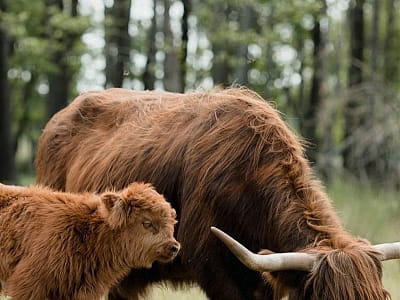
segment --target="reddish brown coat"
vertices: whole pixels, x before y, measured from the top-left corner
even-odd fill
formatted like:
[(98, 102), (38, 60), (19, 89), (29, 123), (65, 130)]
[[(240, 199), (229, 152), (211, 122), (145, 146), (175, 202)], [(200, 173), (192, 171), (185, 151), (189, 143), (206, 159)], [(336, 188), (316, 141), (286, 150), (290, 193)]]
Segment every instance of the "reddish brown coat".
[[(136, 294), (144, 292), (148, 283), (168, 279), (175, 283), (197, 282), (211, 299), (241, 300), (255, 298), (274, 299), (290, 291), (292, 299), (331, 299), (350, 300), (355, 294), (359, 300), (381, 300), (387, 297), (381, 282), (381, 265), (376, 257), (376, 253), (369, 245), (354, 238), (344, 231), (322, 186), (314, 177), (299, 140), (283, 121), (278, 112), (256, 94), (243, 88), (200, 93), (179, 94), (160, 92), (139, 92), (120, 89), (83, 93), (66, 108), (54, 116), (46, 126), (40, 140), (36, 164), (39, 183), (70, 191), (101, 191), (112, 187), (122, 188), (132, 181), (141, 180), (150, 182), (165, 195), (177, 211), (179, 218), (178, 237), (183, 249), (171, 269), (155, 264), (151, 270), (135, 271), (111, 294), (112, 299), (135, 299)], [(210, 226), (216, 226), (242, 242), (252, 250), (269, 249), (276, 252), (313, 251), (326, 255), (319, 267), (313, 273), (285, 272), (263, 276), (270, 279), (275, 290), (263, 285), (259, 274), (245, 268), (210, 232)], [(134, 275), (140, 272), (147, 280), (136, 281)]]
[(0, 280), (6, 283), (5, 293), (17, 300), (36, 300), (40, 299), (69, 300), (98, 299), (127, 274), (133, 268), (149, 268), (155, 260), (168, 261), (173, 259), (180, 246), (173, 237), (174, 224), (176, 223), (175, 212), (160, 194), (149, 184), (133, 183), (120, 192), (106, 192), (100, 195), (90, 193), (78, 194), (55, 192), (46, 188), (35, 186), (25, 188), (0, 184)]

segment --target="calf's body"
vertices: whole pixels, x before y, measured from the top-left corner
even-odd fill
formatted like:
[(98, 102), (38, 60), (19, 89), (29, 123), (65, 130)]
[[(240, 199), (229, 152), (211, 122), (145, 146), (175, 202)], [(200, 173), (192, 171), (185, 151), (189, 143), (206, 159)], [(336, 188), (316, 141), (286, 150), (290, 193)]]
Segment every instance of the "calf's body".
[(98, 299), (129, 272), (133, 268), (149, 268), (155, 260), (166, 262), (172, 260), (179, 249), (179, 244), (173, 237), (175, 218), (175, 212), (160, 194), (149, 184), (133, 183), (120, 192), (106, 192), (99, 195), (91, 193), (79, 194), (56, 192), (46, 188), (35, 186), (25, 188), (0, 184), (0, 280), (5, 283), (5, 293), (14, 300), (37, 300), (41, 299), (74, 300)]

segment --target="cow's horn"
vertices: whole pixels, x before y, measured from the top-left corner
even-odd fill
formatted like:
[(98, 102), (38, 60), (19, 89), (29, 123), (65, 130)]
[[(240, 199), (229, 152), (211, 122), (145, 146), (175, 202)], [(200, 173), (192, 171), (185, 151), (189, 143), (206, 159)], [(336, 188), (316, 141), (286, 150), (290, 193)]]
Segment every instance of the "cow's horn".
[(396, 242), (394, 243), (389, 243), (374, 245), (374, 248), (383, 253), (383, 257), (381, 259), (382, 261), (394, 259), (400, 259), (400, 242)]
[(295, 270), (310, 271), (313, 267), (316, 260), (316, 255), (312, 254), (295, 252), (289, 253), (275, 253), (267, 255), (261, 255), (253, 253), (241, 244), (225, 233), (215, 227), (211, 227), (211, 231), (220, 239), (221, 239), (225, 244), (242, 263), (252, 270), (263, 272), (269, 271), (270, 272), (274, 271)]

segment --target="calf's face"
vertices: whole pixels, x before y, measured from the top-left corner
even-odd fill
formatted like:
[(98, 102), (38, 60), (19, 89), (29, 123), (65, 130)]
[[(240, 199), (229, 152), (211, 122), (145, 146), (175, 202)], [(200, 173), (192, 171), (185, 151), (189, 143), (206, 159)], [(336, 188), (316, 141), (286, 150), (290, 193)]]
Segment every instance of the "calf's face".
[(114, 230), (116, 234), (120, 234), (126, 246), (128, 255), (127, 259), (131, 262), (133, 267), (140, 268), (150, 268), (153, 262), (156, 261), (167, 263), (174, 259), (179, 251), (180, 245), (173, 236), (174, 230), (174, 225), (177, 223), (175, 210), (170, 205), (150, 184), (134, 183), (119, 193), (111, 192), (105, 193), (100, 196), (104, 204), (106, 218), (109, 224)]
[(166, 214), (162, 216), (159, 215), (155, 216), (154, 212), (143, 211), (138, 219), (137, 225), (134, 227), (140, 229), (142, 240), (142, 250), (143, 256), (148, 258), (145, 267), (151, 267), (152, 262), (157, 261), (165, 263), (169, 262), (175, 258), (179, 252), (180, 246), (179, 242), (177, 242), (173, 236), (175, 223), (176, 223), (174, 210), (165, 211)]

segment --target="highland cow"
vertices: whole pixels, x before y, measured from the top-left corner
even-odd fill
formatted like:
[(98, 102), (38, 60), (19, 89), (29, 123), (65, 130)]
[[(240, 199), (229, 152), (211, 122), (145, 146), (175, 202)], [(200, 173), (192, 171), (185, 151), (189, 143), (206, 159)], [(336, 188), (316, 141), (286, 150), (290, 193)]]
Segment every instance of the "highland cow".
[(173, 237), (176, 215), (169, 203), (149, 184), (133, 183), (120, 192), (105, 192), (99, 195), (91, 193), (79, 194), (56, 192), (46, 188), (35, 186), (25, 188), (12, 186), (0, 185), (0, 280), (5, 283), (5, 293), (15, 300), (36, 300), (41, 299), (70, 300), (99, 299), (134, 268), (150, 268), (155, 261), (169, 262), (177, 255), (180, 245)]
[[(134, 180), (151, 182), (171, 203), (180, 218), (176, 231), (178, 240), (182, 243), (182, 250), (172, 264), (166, 266), (155, 263), (151, 269), (133, 270), (110, 294), (110, 299), (135, 299), (145, 292), (150, 283), (168, 280), (174, 283), (198, 283), (210, 299), (242, 300), (251, 299), (278, 299), (290, 293), (290, 299), (382, 300), (389, 296), (382, 285), (381, 252), (366, 242), (353, 237), (343, 229), (322, 186), (315, 178), (303, 151), (301, 142), (282, 120), (278, 112), (256, 94), (246, 89), (232, 89), (184, 94), (160, 92), (139, 92), (121, 89), (112, 89), (85, 93), (76, 98), (70, 105), (55, 115), (47, 124), (40, 139), (36, 163), (38, 183), (68, 191), (102, 191), (112, 188), (121, 189)], [(298, 269), (267, 272), (263, 269), (249, 270), (210, 232), (210, 226), (216, 226), (229, 233), (252, 250), (268, 249), (274, 252), (308, 252), (319, 258), (312, 269)], [(257, 271), (263, 272), (266, 284)]]

